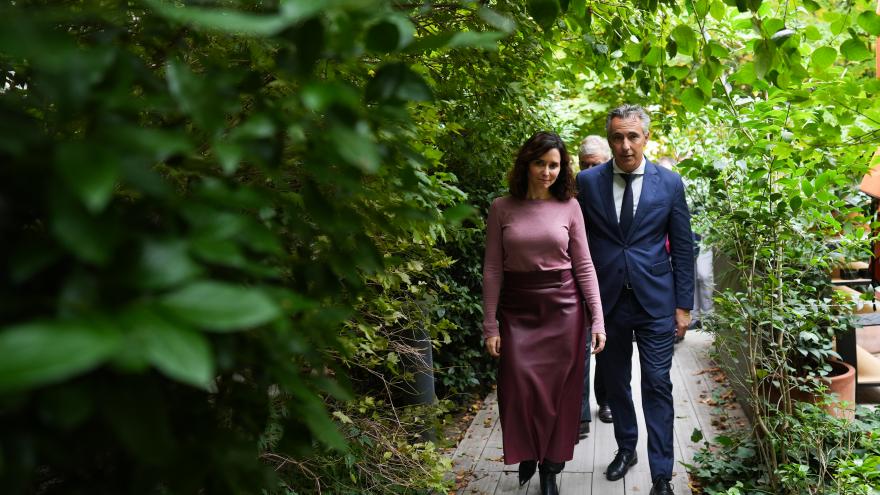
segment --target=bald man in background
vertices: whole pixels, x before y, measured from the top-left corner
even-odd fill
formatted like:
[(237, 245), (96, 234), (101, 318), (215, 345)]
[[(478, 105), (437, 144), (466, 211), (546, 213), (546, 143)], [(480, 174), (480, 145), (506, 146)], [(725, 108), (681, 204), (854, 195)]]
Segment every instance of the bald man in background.
[[(611, 157), (611, 151), (606, 138), (596, 135), (589, 135), (580, 142), (578, 153), (580, 170), (584, 170), (607, 162)], [(599, 408), (598, 413), (599, 420), (605, 423), (613, 423), (612, 413), (607, 401), (606, 392), (600, 354), (596, 354), (596, 367), (593, 385), (596, 402)], [(591, 414), (590, 409), (589, 373), (590, 367), (590, 353), (588, 348), (585, 358), (585, 373), (583, 381), (583, 390), (580, 432), (581, 438), (585, 437), (590, 431)]]

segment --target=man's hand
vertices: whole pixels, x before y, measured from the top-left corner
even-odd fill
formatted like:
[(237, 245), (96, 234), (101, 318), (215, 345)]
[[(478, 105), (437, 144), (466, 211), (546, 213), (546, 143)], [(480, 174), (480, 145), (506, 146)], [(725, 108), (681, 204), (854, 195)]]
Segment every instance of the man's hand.
[(496, 358), (500, 357), (501, 345), (501, 341), (500, 336), (493, 336), (485, 339), (485, 346), (488, 352), (491, 356)]
[(596, 334), (592, 334), (592, 354), (596, 354), (600, 352), (604, 349), (606, 338), (605, 334), (594, 333)]
[(676, 308), (675, 316), (676, 324), (676, 336), (683, 338), (685, 334), (689, 327), (691, 321), (690, 310), (686, 309)]

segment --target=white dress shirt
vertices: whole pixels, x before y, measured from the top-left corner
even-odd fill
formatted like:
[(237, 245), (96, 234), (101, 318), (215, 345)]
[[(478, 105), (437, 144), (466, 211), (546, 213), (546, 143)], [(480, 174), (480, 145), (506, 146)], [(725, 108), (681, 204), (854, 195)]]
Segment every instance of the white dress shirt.
[[(616, 160), (612, 160), (613, 174), (613, 195), (618, 221), (620, 220), (621, 207), (626, 184), (625, 179), (618, 174), (626, 173), (616, 165)], [(633, 175), (631, 184), (633, 196), (633, 217), (634, 219), (639, 202), (646, 165), (646, 159), (644, 155), (641, 164), (632, 173)]]

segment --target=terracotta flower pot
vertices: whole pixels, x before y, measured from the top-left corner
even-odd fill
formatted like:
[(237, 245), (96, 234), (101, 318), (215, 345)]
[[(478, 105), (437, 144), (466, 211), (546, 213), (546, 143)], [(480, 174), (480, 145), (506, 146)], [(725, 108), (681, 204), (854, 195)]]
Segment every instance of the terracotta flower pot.
[[(832, 395), (829, 399), (829, 403), (823, 406), (828, 413), (836, 417), (848, 419), (853, 419), (855, 414), (855, 401), (856, 381), (855, 368), (847, 363), (840, 361), (829, 361), (832, 370), (829, 376), (822, 378)], [(815, 404), (818, 400), (815, 395), (798, 389), (790, 390), (790, 397), (795, 401)], [(779, 391), (773, 387), (769, 387), (768, 399), (772, 402), (778, 401), (780, 396)], [(843, 402), (847, 403), (844, 407)]]
[[(840, 361), (831, 361), (830, 363), (833, 369), (832, 373), (826, 378), (826, 382), (832, 394), (836, 395), (836, 401), (829, 405), (826, 409), (833, 415), (840, 418), (853, 419), (855, 414), (856, 376), (854, 367), (846, 362)], [(842, 406), (841, 402), (847, 402), (846, 406)]]
[[(855, 407), (856, 376), (854, 367), (842, 361), (828, 361), (832, 368), (831, 373), (823, 379), (832, 396), (827, 404), (823, 407), (827, 412), (836, 417), (848, 419), (854, 419)], [(816, 403), (817, 397), (809, 393), (798, 390), (792, 390), (791, 395), (794, 400), (802, 402)], [(847, 402), (844, 407), (843, 402)]]

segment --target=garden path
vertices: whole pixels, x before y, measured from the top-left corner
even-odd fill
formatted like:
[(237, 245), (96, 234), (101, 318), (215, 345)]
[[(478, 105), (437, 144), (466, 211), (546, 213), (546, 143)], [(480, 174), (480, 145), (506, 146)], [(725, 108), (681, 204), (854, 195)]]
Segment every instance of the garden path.
[[(703, 332), (689, 332), (685, 340), (676, 346), (671, 373), (675, 406), (675, 423), (674, 427), (676, 463), (672, 481), (676, 494), (692, 494), (687, 474), (680, 462), (690, 462), (701, 445), (691, 441), (692, 432), (698, 427), (709, 439), (721, 433), (726, 427), (713, 418), (713, 390), (717, 392), (718, 386), (713, 378), (714, 365), (708, 355), (713, 337)], [(592, 433), (576, 446), (574, 459), (567, 463), (559, 481), (562, 494), (597, 495), (649, 494), (651, 487), (644, 424), (641, 413), (637, 350), (633, 357), (633, 394), (639, 418), (638, 464), (629, 471), (623, 480), (612, 482), (605, 479), (604, 472), (616, 449), (612, 426), (598, 421), (596, 417), (596, 407), (593, 403)], [(539, 493), (538, 476), (534, 476), (529, 485), (519, 488), (517, 482), (516, 465), (506, 466), (502, 463), (501, 433), (495, 392), (486, 397), (483, 408), (475, 417), (453, 456), (454, 470), (458, 478), (468, 480), (466, 486), (458, 490), (457, 494), (515, 494), (530, 495)], [(728, 406), (727, 413), (732, 420), (742, 422), (744, 417), (738, 406)]]

